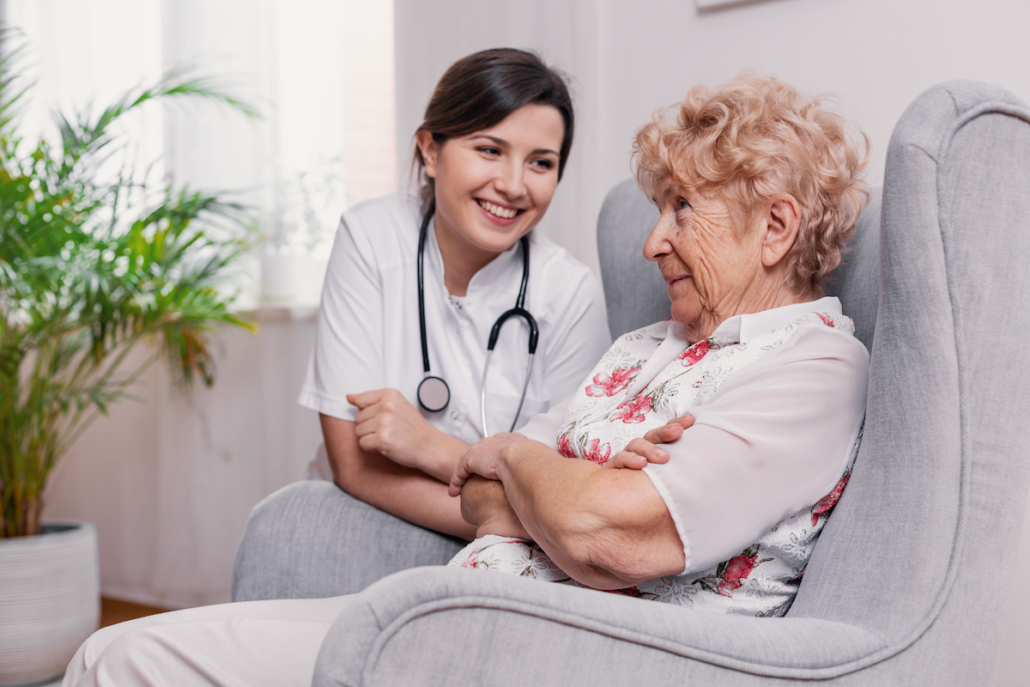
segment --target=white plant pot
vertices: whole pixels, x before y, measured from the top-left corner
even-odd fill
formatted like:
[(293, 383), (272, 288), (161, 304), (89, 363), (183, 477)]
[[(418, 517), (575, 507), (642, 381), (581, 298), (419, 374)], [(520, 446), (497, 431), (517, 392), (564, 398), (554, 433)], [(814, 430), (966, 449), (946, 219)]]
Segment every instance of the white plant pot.
[(44, 522), (42, 535), (0, 540), (0, 686), (25, 685), (59, 677), (80, 645), (98, 627), (100, 606), (99, 562), (96, 530), (91, 524), (75, 522)]

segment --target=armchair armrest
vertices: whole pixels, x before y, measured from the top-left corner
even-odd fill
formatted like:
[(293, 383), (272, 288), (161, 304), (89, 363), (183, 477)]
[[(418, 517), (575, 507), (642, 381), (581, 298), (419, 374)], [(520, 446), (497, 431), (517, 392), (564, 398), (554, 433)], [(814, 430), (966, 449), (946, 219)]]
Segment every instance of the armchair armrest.
[(512, 684), (580, 685), (637, 684), (646, 674), (648, 684), (682, 684), (687, 675), (698, 684), (766, 684), (761, 678), (816, 679), (842, 675), (864, 666), (870, 657), (886, 647), (878, 638), (859, 628), (826, 620), (731, 616), (481, 571), (421, 567), (389, 576), (356, 595), (328, 632), (316, 665), (314, 685)]
[(328, 481), (312, 480), (291, 484), (270, 495), (253, 509), (237, 552), (233, 575), (233, 601), (294, 598), (320, 598), (358, 592), (377, 580), (398, 571), (424, 565), (443, 565), (461, 549), (465, 542), (411, 524), (351, 497)]

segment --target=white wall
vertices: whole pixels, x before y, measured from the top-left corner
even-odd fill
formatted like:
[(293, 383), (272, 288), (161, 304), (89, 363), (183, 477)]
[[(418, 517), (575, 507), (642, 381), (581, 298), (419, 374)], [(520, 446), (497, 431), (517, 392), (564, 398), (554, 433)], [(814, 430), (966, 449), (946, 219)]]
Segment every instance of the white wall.
[[(398, 148), (405, 171), (413, 133), (434, 83), (451, 62), (475, 50), (503, 46), (536, 49), (548, 62), (569, 71), (577, 98), (577, 132), (567, 175), (541, 228), (583, 261), (597, 269), (594, 225), (604, 193), (616, 182), (630, 176), (629, 151), (634, 132), (656, 108), (676, 102), (690, 85), (722, 83), (742, 67), (770, 72), (807, 92), (839, 94), (845, 111), (872, 138), (873, 154), (869, 178), (874, 185), (881, 183), (886, 149), (893, 126), (909, 103), (926, 88), (945, 79), (968, 78), (997, 83), (1030, 102), (1030, 4), (1020, 0), (775, 0), (700, 14), (691, 0), (448, 0), (428, 3), (421, 0), (395, 0)], [(1028, 509), (998, 685), (1025, 685), (1029, 681), (1019, 663), (1030, 642), (1030, 595), (1025, 572), (1030, 566), (1030, 513)]]

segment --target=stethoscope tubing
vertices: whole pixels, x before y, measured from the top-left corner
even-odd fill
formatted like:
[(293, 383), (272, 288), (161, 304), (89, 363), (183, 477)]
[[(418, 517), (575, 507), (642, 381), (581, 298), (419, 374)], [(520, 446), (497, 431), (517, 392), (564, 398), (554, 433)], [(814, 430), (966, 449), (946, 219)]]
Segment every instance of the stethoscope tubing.
[[(530, 262), (529, 235), (519, 238), (523, 259), (523, 271), (515, 307), (502, 313), (492, 326), (488, 341), (487, 352), (480, 388), (480, 411), (482, 427), (484, 437), (490, 436), (487, 419), (486, 404), (486, 381), (494, 349), (502, 327), (508, 319), (515, 317), (523, 319), (529, 327), (528, 361), (518, 406), (509, 431), (513, 431), (517, 423), (527, 392), (539, 336), (539, 329), (535, 319), (524, 306), (529, 276)], [(439, 412), (447, 406), (450, 399), (449, 387), (443, 379), (432, 375), (430, 366), (425, 311), (424, 280), (424, 255), (429, 223), (435, 211), (435, 202), (431, 201), (421, 223), (417, 260), (418, 302), (420, 329), (420, 339), (424, 373), (423, 381), (419, 385), (416, 395), (419, 405), (429, 412)], [(438, 405), (428, 403), (423, 394), (423, 388), (435, 388), (444, 394), (444, 400)]]
[(418, 306), (420, 325), (421, 348), (424, 372), (427, 377), (430, 372), (430, 364), (428, 350), (425, 310), (424, 285), (424, 250), (428, 232), (428, 226), (435, 209), (435, 202), (432, 202), (421, 223), (417, 259)]
[[(483, 371), (480, 399), (480, 409), (481, 421), (484, 437), (490, 436), (488, 426), (486, 407), (486, 379), (490, 365), (493, 350), (488, 350)], [(533, 365), (534, 353), (529, 353), (527, 366), (519, 403), (511, 427), (507, 430), (510, 432), (514, 431), (516, 425), (523, 406), (527, 391)]]

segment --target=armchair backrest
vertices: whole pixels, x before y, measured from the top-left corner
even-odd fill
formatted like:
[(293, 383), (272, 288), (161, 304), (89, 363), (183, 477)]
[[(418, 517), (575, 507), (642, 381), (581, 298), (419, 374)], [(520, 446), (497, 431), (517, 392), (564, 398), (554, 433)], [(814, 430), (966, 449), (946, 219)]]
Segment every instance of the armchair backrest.
[(670, 317), (670, 304), (665, 283), (656, 265), (646, 260), (641, 252), (644, 242), (659, 216), (658, 209), (641, 193), (634, 179), (627, 179), (613, 187), (603, 202), (598, 221), (597, 237), (599, 258), (610, 332), (614, 339), (627, 332)]
[[(888, 150), (884, 186), (860, 219), (858, 232), (826, 291), (841, 298), (846, 313), (856, 320), (857, 335), (871, 351), (870, 385), (864, 439), (851, 480), (827, 525), (788, 617), (822, 618), (861, 627), (882, 639), (882, 648), (856, 662), (855, 669), (894, 657), (910, 667), (912, 684), (929, 684), (936, 675), (946, 684), (988, 683), (996, 661), (992, 650), (1003, 629), (1005, 591), (1011, 579), (1030, 474), (1030, 352), (1030, 269), (1030, 110), (1003, 89), (960, 80), (936, 86), (918, 97), (898, 122)], [(599, 253), (613, 336), (668, 315), (668, 299), (655, 267), (635, 260), (657, 213), (629, 181), (609, 193), (598, 224)]]
[(1030, 335), (1030, 275), (1025, 264), (1030, 254), (1030, 110), (1003, 89), (978, 83), (957, 81), (936, 86), (918, 97), (899, 120), (888, 149), (883, 195), (879, 304), (871, 355), (870, 383), (864, 441), (851, 481), (818, 546), (791, 614), (848, 621), (875, 632), (885, 640), (884, 658), (908, 648), (926, 666), (984, 680), (994, 669), (993, 648), (1003, 628), (1005, 592), (1012, 574), (1030, 472), (1027, 449), (1030, 444), (1030, 356), (1025, 345)]

